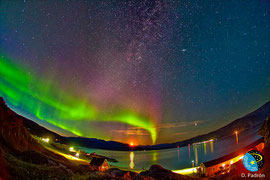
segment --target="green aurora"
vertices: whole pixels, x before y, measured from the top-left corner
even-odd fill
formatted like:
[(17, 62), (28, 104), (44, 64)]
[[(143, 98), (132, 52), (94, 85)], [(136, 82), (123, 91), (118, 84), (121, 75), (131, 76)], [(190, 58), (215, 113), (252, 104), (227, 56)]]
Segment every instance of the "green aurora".
[(44, 79), (35, 77), (25, 68), (12, 63), (11, 59), (4, 58), (1, 55), (0, 62), (0, 96), (4, 97), (7, 100), (15, 107), (19, 107), (25, 111), (25, 112), (30, 114), (41, 120), (73, 133), (75, 135), (87, 137), (92, 137), (95, 135), (74, 127), (74, 123), (78, 121), (85, 121), (83, 120), (92, 121), (115, 122), (125, 123), (132, 126), (139, 127), (146, 130), (151, 134), (152, 142), (155, 143), (157, 135), (155, 125), (150, 119), (127, 109), (116, 110), (109, 113), (96, 108), (94, 105), (80, 97), (75, 97), (51, 82)]

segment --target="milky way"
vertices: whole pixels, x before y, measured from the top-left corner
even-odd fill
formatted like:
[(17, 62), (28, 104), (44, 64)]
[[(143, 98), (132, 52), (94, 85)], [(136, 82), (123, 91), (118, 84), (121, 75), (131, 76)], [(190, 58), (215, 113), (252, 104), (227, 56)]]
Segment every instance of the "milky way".
[(124, 2), (124, 6), (119, 6), (122, 7), (116, 14), (116, 20), (123, 24), (119, 30), (121, 34), (122, 43), (122, 47), (125, 51), (126, 60), (129, 62), (133, 62), (137, 63), (141, 61), (146, 60), (145, 56), (151, 52), (152, 47), (159, 43), (164, 43), (163, 40), (170, 36), (170, 23), (176, 18), (175, 14), (175, 10), (173, 8), (173, 2), (149, 1), (143, 0), (145, 1), (128, 1)]
[(269, 16), (270, 2), (261, 0), (255, 1), (148, 1), (91, 1), (53, 1), (26, 1), (6, 1), (0, 3), (0, 65), (0, 93), (12, 109), (25, 116), (58, 133), (69, 136), (83, 136), (125, 142), (132, 141), (136, 144), (164, 143), (178, 141), (217, 129), (263, 105), (270, 97), (270, 74), (269, 49), (270, 41)]

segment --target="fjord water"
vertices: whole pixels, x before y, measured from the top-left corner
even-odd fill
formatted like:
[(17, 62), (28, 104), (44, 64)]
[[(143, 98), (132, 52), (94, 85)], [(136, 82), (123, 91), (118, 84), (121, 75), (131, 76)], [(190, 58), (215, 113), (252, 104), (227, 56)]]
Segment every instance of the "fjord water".
[(116, 159), (120, 162), (110, 164), (120, 167), (134, 169), (149, 169), (150, 166), (154, 164), (158, 164), (168, 169), (173, 170), (188, 168), (195, 166), (199, 166), (203, 162), (209, 161), (223, 156), (231, 153), (241, 148), (245, 147), (259, 139), (260, 137), (255, 129), (247, 131), (238, 133), (238, 144), (235, 135), (230, 136), (226, 138), (218, 139), (195, 145), (195, 144), (183, 147), (160, 150), (140, 151), (117, 151), (97, 149), (81, 147), (75, 147), (89, 153), (96, 152), (97, 154)]

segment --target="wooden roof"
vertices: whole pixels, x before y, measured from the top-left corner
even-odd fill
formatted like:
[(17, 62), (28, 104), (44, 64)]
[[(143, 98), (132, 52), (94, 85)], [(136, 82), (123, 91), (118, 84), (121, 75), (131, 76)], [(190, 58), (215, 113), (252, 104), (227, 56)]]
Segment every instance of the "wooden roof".
[(220, 158), (209, 161), (202, 163), (205, 167), (210, 167), (224, 162), (234, 158), (242, 154), (244, 154), (249, 150), (262, 142), (264, 142), (264, 138), (263, 137), (253, 143), (249, 145), (244, 148), (238, 150), (232, 153), (225, 156), (221, 157)]
[(93, 157), (90, 163), (91, 166), (102, 166), (102, 164), (107, 160), (104, 158), (99, 158)]

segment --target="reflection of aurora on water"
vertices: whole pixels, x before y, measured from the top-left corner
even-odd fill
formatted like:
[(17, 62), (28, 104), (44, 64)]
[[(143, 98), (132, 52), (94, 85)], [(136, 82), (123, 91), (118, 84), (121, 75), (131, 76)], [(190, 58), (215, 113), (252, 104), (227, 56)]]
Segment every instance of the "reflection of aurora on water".
[[(134, 155), (129, 151), (112, 151), (108, 150), (94, 149), (82, 147), (77, 148), (88, 153), (96, 152), (98, 154), (111, 157), (118, 160), (119, 162), (111, 164), (123, 168), (129, 168), (134, 162), (134, 168), (132, 168), (136, 170), (145, 169), (150, 169), (151, 165), (156, 164), (160, 165), (165, 168), (171, 170), (175, 170), (182, 173), (185, 168), (185, 172), (189, 172), (188, 168), (192, 168), (194, 163), (194, 167), (196, 167), (196, 156), (198, 159), (198, 167), (201, 163), (205, 162), (220, 158), (220, 157), (228, 155), (229, 153), (245, 147), (249, 145), (253, 142), (257, 140), (262, 137), (257, 135), (257, 129), (251, 129), (253, 130), (241, 133), (239, 144), (235, 141), (235, 136), (229, 136), (225, 138), (219, 139), (215, 139), (207, 141), (197, 143), (196, 146), (197, 150), (195, 152), (195, 144), (190, 144), (190, 146), (178, 147), (173, 148), (169, 149), (160, 150), (140, 151), (133, 151)], [(204, 150), (204, 146), (206, 146), (206, 153)]]
[(134, 152), (130, 152), (130, 164), (129, 165), (130, 169), (133, 169), (135, 165), (134, 162)]
[(156, 139), (156, 131), (154, 123), (148, 118), (129, 109), (118, 109), (112, 112), (107, 112), (97, 108), (92, 104), (81, 97), (76, 97), (71, 94), (67, 93), (64, 89), (60, 89), (57, 85), (50, 81), (47, 81), (33, 76), (31, 72), (17, 65), (11, 63), (11, 60), (2, 58), (0, 60), (0, 96), (4, 97), (14, 107), (22, 109), (24, 113), (30, 114), (41, 120), (45, 121), (49, 123), (79, 136), (90, 137), (94, 135), (89, 133), (89, 129), (85, 128), (76, 128), (73, 123), (83, 123), (89, 121), (116, 122), (124, 123), (133, 126), (142, 128), (149, 132), (154, 143)]
[(157, 162), (158, 158), (158, 151), (157, 150), (153, 150), (153, 155), (152, 162), (155, 163)]

